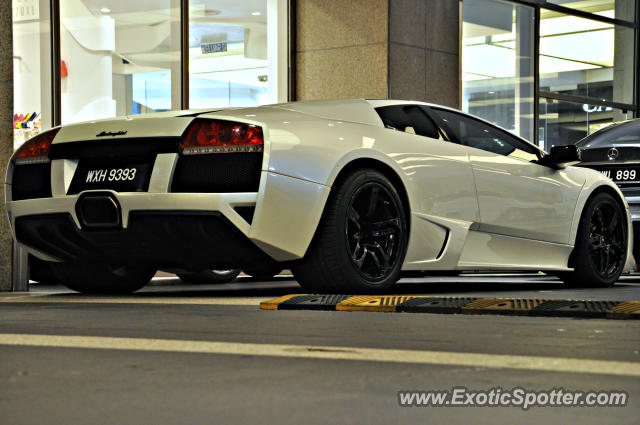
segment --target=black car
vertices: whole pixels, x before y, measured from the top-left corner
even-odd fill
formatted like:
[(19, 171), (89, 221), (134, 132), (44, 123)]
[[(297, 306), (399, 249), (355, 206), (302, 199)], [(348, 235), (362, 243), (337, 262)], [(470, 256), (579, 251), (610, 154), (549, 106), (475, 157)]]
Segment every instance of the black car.
[(640, 118), (613, 124), (602, 129), (575, 143), (582, 151), (582, 162), (576, 165), (598, 170), (614, 181), (622, 191), (629, 205), (633, 222), (634, 244), (633, 253), (637, 263), (640, 259)]

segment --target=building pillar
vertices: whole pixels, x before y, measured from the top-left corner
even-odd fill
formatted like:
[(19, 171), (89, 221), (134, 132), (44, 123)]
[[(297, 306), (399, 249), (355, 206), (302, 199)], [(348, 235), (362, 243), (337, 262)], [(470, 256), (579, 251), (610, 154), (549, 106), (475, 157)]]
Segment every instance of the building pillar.
[(0, 2), (0, 137), (0, 181), (2, 185), (2, 190), (0, 194), (0, 291), (10, 291), (12, 287), (12, 273), (13, 243), (6, 211), (4, 188), (4, 183), (8, 161), (13, 152), (13, 68), (12, 5), (11, 1)]
[(535, 86), (534, 82), (535, 74), (534, 64), (535, 54), (534, 26), (535, 22), (534, 12), (532, 8), (515, 7), (516, 33), (516, 78), (514, 94), (515, 114), (515, 133), (537, 144), (535, 139), (534, 124), (535, 120), (534, 118)]
[[(635, 35), (633, 30), (626, 27), (616, 26), (614, 30), (614, 51), (613, 84), (613, 101), (630, 104), (634, 104), (634, 96), (633, 92), (634, 82), (634, 73), (638, 60), (635, 56)], [(615, 9), (615, 16), (624, 19), (633, 19), (634, 11), (634, 4), (631, 2), (616, 2)], [(612, 112), (614, 122), (632, 118), (631, 111), (622, 111), (615, 108)]]
[(396, 99), (408, 99), (435, 103), (460, 108), (460, 2), (455, 0), (389, 0), (389, 11), (390, 15), (389, 26), (389, 97)]
[(335, 99), (346, 98), (387, 98), (388, 90), (388, 0), (354, 0), (346, 2), (342, 0), (294, 0), (296, 9), (295, 23), (296, 41), (295, 53), (296, 71), (295, 100)]
[(295, 23), (296, 41), (295, 56), (296, 100), (355, 98), (389, 98), (427, 101), (455, 107), (460, 107), (460, 5), (458, 0), (354, 0), (347, 2), (339, 0), (295, 0)]

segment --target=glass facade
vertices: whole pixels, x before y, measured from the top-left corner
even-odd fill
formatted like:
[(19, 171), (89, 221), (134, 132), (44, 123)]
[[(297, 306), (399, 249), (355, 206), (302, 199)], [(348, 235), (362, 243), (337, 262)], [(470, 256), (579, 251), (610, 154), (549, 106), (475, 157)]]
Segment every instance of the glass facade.
[(203, 0), (189, 0), (189, 50), (190, 108), (251, 106), (268, 103), (268, 88), (269, 74), (268, 70), (267, 13), (267, 1), (229, 2), (220, 9), (211, 9)]
[(534, 109), (533, 105), (534, 83), (534, 8), (506, 2), (490, 0), (471, 0), (464, 2), (463, 17), (462, 78), (462, 109), (486, 119), (528, 139), (532, 139), (534, 134)]
[(547, 142), (544, 148), (549, 149), (555, 145), (563, 145), (573, 143), (613, 122), (634, 118), (629, 110), (625, 111), (608, 106), (583, 104), (541, 97), (539, 111), (539, 139)]
[(635, 19), (635, 7), (636, 0), (545, 0), (551, 3), (579, 11), (586, 12), (598, 15), (630, 21)]
[(634, 68), (634, 30), (630, 28), (558, 13), (544, 11), (541, 15), (540, 28), (540, 89), (544, 91), (588, 97), (609, 101), (633, 104)]
[(60, 4), (61, 109), (62, 124), (119, 116), (176, 109), (180, 109), (180, 0), (155, 0), (151, 2), (124, 2), (117, 0), (63, 0)]
[(288, 0), (250, 0), (239, 2), (212, 0), (13, 0), (13, 9), (15, 104), (15, 138), (16, 146), (39, 131), (60, 124), (170, 110), (246, 106), (287, 101)]
[(596, 0), (587, 2), (567, 0), (517, 2), (505, 0), (463, 0), (462, 81), (462, 109), (482, 117), (537, 143), (545, 149), (574, 142), (609, 123), (632, 118), (637, 109), (636, 78), (638, 72), (636, 34), (636, 0)]
[[(13, 11), (16, 144), (51, 125), (167, 110), (251, 106), (288, 100), (288, 20), (289, 0), (248, 0), (236, 3), (219, 0), (13, 0)], [(638, 67), (637, 0), (462, 0), (461, 109), (486, 119), (531, 141), (548, 150), (551, 146), (569, 143), (601, 126), (638, 115)]]

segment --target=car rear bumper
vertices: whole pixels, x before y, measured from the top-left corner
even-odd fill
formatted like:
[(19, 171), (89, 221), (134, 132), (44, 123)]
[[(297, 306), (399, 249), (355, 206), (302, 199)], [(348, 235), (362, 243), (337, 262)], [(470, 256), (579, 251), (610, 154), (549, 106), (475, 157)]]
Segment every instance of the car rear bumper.
[[(249, 240), (250, 223), (240, 215), (238, 207), (255, 208), (258, 193), (198, 194), (119, 193), (112, 191), (86, 191), (81, 194), (42, 199), (14, 201), (7, 204), (8, 214), (16, 240), (30, 252), (43, 259), (62, 261), (103, 261), (118, 262), (135, 260), (155, 263), (164, 267), (179, 267), (191, 268), (205, 264), (222, 265), (232, 260), (239, 265), (238, 259), (247, 265), (257, 260), (263, 261), (269, 257)], [(97, 227), (87, 226), (78, 207), (80, 201), (90, 195), (113, 199), (118, 206), (118, 226)], [(231, 250), (241, 258), (234, 258), (229, 254)]]
[[(110, 190), (84, 191), (78, 194), (6, 202), (8, 215), (16, 240), (32, 254), (42, 259), (52, 261), (64, 261), (69, 258), (93, 258), (106, 255), (106, 246), (101, 248), (98, 243), (100, 239), (92, 234), (104, 234), (104, 242), (114, 245), (118, 250), (127, 244), (138, 246), (133, 235), (147, 242), (155, 240), (159, 248), (141, 252), (140, 257), (146, 259), (159, 258), (158, 264), (168, 258), (163, 252), (174, 252), (178, 257), (173, 245), (167, 245), (155, 239), (154, 232), (161, 231), (167, 241), (184, 240), (191, 244), (211, 250), (208, 254), (214, 259), (217, 251), (231, 249), (232, 245), (225, 246), (225, 238), (214, 238), (205, 231), (198, 230), (202, 223), (209, 223), (210, 219), (195, 218), (199, 216), (217, 216), (216, 223), (224, 223), (226, 235), (235, 239), (248, 241), (265, 254), (267, 258), (282, 262), (301, 258), (305, 253), (320, 219), (330, 188), (319, 184), (271, 172), (263, 172), (259, 192), (219, 193), (175, 193), (117, 192)], [(116, 225), (103, 228), (87, 228), (86, 224), (78, 214), (78, 202), (86, 196), (106, 196), (118, 204), (120, 219)], [(35, 243), (37, 234), (27, 230), (18, 231), (19, 223), (26, 223), (32, 217), (38, 217), (32, 224), (40, 227), (41, 236), (48, 236), (46, 227), (38, 223), (49, 223), (53, 228), (65, 230), (58, 231), (59, 249)], [(73, 249), (68, 257), (60, 252), (71, 237), (84, 239), (76, 243), (91, 253), (84, 254)], [(154, 220), (147, 218), (140, 224), (140, 215), (162, 217)], [(241, 263), (234, 263), (234, 269), (248, 263), (240, 256)], [(209, 243), (205, 238), (215, 239), (223, 244)], [(137, 259), (137, 251), (133, 251), (131, 259)], [(153, 221), (157, 227), (144, 224)], [(193, 230), (188, 228), (188, 223), (193, 223)], [(161, 227), (166, 220), (168, 227)], [(222, 261), (214, 264), (222, 265)]]
[(99, 190), (97, 191), (85, 191), (79, 194), (49, 198), (33, 199), (8, 202), (7, 207), (9, 219), (14, 229), (16, 218), (29, 215), (68, 213), (77, 228), (81, 229), (81, 223), (76, 210), (76, 206), (80, 198), (89, 194), (110, 194), (119, 204), (122, 217), (122, 228), (127, 229), (130, 213), (134, 211), (216, 211), (223, 215), (244, 234), (248, 233), (250, 225), (234, 208), (245, 206), (256, 206), (258, 193), (221, 193), (205, 194), (183, 193), (154, 193), (138, 192), (120, 193), (108, 190)]
[(22, 244), (38, 252), (43, 252), (59, 260), (67, 262), (83, 261), (119, 264), (134, 262), (153, 264), (158, 267), (197, 270), (208, 268), (222, 268), (245, 267), (270, 261), (269, 257), (252, 242), (220, 213), (201, 211), (176, 211), (172, 212), (132, 211), (128, 218), (127, 228), (92, 231), (79, 229), (70, 213), (58, 213), (23, 216), (15, 220), (16, 239)]

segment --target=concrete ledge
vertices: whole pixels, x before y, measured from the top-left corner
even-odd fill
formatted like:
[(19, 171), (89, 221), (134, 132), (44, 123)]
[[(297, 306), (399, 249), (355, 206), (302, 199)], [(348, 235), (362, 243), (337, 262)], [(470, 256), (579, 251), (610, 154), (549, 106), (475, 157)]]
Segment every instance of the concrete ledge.
[(640, 319), (640, 301), (607, 301), (522, 298), (488, 298), (409, 296), (363, 296), (291, 294), (271, 300), (262, 302), (260, 308), (266, 310), (313, 310), (346, 311), (397, 312), (449, 314), (488, 314), (557, 317), (598, 318), (621, 319)]

